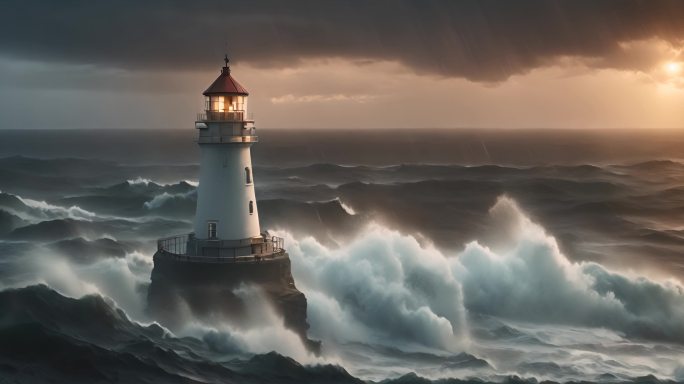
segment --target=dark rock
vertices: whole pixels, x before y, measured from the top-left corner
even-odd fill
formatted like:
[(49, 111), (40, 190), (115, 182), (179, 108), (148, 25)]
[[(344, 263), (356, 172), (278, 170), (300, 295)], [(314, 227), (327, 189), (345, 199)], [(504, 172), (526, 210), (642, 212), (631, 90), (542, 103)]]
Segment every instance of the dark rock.
[(160, 250), (154, 256), (154, 267), (148, 292), (148, 312), (162, 324), (173, 330), (182, 326), (181, 310), (189, 308), (193, 315), (200, 319), (210, 320), (220, 316), (239, 326), (247, 326), (247, 304), (234, 291), (244, 284), (256, 286), (260, 289), (279, 315), (283, 317), (285, 326), (298, 334), (308, 349), (315, 353), (320, 352), (320, 342), (308, 339), (307, 332), (309, 325), (306, 318), (307, 304), (306, 297), (296, 288), (290, 269), (290, 260), (287, 254), (281, 257), (251, 262), (200, 262), (183, 260)]

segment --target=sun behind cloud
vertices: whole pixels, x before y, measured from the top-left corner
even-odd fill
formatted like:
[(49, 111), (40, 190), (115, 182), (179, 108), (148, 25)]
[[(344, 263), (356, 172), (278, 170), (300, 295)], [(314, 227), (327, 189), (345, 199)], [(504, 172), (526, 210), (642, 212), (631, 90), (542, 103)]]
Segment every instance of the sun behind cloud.
[(664, 66), (665, 70), (668, 74), (672, 76), (676, 76), (680, 74), (682, 70), (682, 63), (678, 62), (666, 62)]

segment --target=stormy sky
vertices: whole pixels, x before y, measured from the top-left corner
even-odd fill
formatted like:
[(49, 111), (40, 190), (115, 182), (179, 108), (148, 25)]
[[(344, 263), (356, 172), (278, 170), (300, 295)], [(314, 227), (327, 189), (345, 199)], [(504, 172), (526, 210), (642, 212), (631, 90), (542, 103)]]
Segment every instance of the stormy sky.
[(259, 127), (352, 127), (435, 127), (684, 128), (684, 2), (653, 0), (486, 1), (395, 0), (257, 1), (93, 1), (11, 0), (0, 2), (0, 128), (189, 128), (202, 106), (201, 93), (217, 76), (225, 51), (230, 55), (235, 77), (251, 91), (250, 106)]

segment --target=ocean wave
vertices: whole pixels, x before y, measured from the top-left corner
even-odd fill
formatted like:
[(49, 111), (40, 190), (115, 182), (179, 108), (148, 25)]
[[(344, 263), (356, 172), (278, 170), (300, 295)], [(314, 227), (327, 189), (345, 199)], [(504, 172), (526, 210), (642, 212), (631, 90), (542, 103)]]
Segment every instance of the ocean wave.
[(334, 245), (351, 238), (362, 226), (366, 219), (360, 214), (350, 214), (339, 199), (323, 202), (303, 202), (284, 199), (259, 200), (262, 226), (266, 228), (277, 229), (285, 229), (298, 236), (312, 236), (327, 245)]
[(128, 252), (132, 252), (132, 249), (128, 246), (119, 242), (114, 239), (105, 237), (93, 240), (88, 240), (81, 237), (76, 238), (60, 240), (49, 245), (50, 248), (64, 255), (74, 261), (84, 263), (91, 263), (96, 261), (101, 258), (106, 258), (110, 257), (119, 258), (124, 258)]
[[(529, 220), (512, 199), (503, 196), (490, 211), (493, 218), (507, 222), (499, 228), (512, 232), (504, 235), (509, 244), (500, 244), (496, 252), (473, 241), (459, 254), (446, 254), (431, 247), (422, 246), (415, 239), (376, 225), (364, 229), (357, 238), (337, 249), (330, 249), (311, 239), (287, 238), (288, 250), (293, 261), (293, 273), (300, 289), (309, 297), (309, 317), (314, 335), (343, 342), (371, 340), (388, 343), (416, 343), (431, 347), (456, 351), (469, 345), (469, 316), (477, 314), (492, 316), (506, 320), (528, 322), (541, 326), (605, 328), (630, 338), (684, 344), (684, 286), (674, 281), (659, 281), (641, 277), (631, 277), (590, 262), (570, 262), (560, 251), (555, 240), (541, 227)], [(616, 372), (641, 374), (663, 370), (653, 359), (643, 369), (615, 368)], [(575, 375), (560, 366), (555, 371), (556, 378)], [(522, 365), (521, 370), (543, 369), (543, 365)], [(478, 341), (471, 340), (473, 348)]]
[(223, 382), (227, 380), (246, 383), (269, 382), (286, 379), (291, 382), (317, 382), (362, 383), (338, 366), (320, 364), (305, 366), (292, 359), (272, 352), (243, 359), (224, 361), (213, 360), (217, 353), (210, 349), (211, 343), (187, 337), (179, 339), (155, 324), (145, 326), (130, 320), (126, 314), (110, 301), (98, 295), (89, 295), (76, 299), (65, 297), (43, 285), (0, 291), (0, 358), (3, 362), (0, 375), (22, 382), (90, 382), (108, 380), (127, 382)]
[(641, 162), (625, 165), (616, 165), (616, 167), (643, 170), (647, 171), (652, 170), (677, 168), (680, 169), (684, 168), (684, 163), (677, 161), (666, 159), (661, 159), (659, 160), (652, 160)]
[(30, 208), (34, 208), (45, 213), (45, 217), (53, 218), (58, 217), (87, 220), (91, 220), (97, 216), (94, 212), (87, 211), (77, 206), (63, 207), (50, 204), (44, 201), (40, 201), (19, 197), (21, 196), (15, 196), (24, 204)]
[(51, 204), (45, 201), (41, 201), (22, 197), (17, 195), (0, 192), (0, 205), (6, 210), (23, 220), (36, 222), (41, 220), (66, 218), (90, 221), (97, 217), (96, 213), (86, 210), (76, 205), (67, 207)]
[[(161, 194), (155, 196), (150, 200), (145, 202), (143, 205), (145, 209), (152, 210), (164, 208), (171, 210), (176, 210), (181, 208), (185, 208), (185, 211), (191, 211), (185, 213), (192, 213), (194, 210), (194, 205), (196, 197), (196, 190), (183, 193), (174, 193), (164, 192)], [(186, 203), (190, 202), (190, 204)]]
[(13, 230), (19, 227), (23, 226), (27, 224), (27, 222), (19, 217), (4, 210), (0, 209), (0, 236), (5, 236)]
[(125, 182), (129, 185), (143, 185), (147, 186), (151, 184), (159, 185), (160, 184), (156, 183), (149, 179), (140, 177), (136, 177), (138, 178), (128, 180)]
[(106, 187), (92, 189), (97, 194), (101, 194), (117, 196), (130, 195), (148, 195), (158, 193), (164, 191), (171, 193), (177, 193), (188, 192), (195, 189), (196, 186), (187, 181), (183, 180), (171, 183), (162, 183), (153, 181), (149, 179), (139, 177), (136, 179), (129, 180), (116, 184), (110, 185)]
[(16, 229), (11, 232), (8, 237), (15, 240), (46, 241), (54, 241), (64, 239), (70, 239), (80, 237), (97, 237), (98, 233), (97, 229), (102, 226), (100, 223), (71, 219), (57, 219), (44, 221), (34, 224), (27, 225)]
[(622, 180), (626, 176), (621, 172), (616, 172), (614, 168), (609, 166), (589, 165), (560, 165), (526, 166), (482, 165), (436, 164), (423, 164), (419, 163), (384, 166), (369, 166), (363, 165), (345, 166), (324, 163), (292, 168), (260, 167), (255, 169), (268, 178), (288, 179), (301, 183), (307, 181), (316, 181), (336, 185), (357, 181), (378, 183), (405, 182), (434, 179), (439, 180), (455, 180), (459, 179), (476, 180), (523, 180), (530, 177), (549, 178), (568, 180)]
[[(138, 176), (137, 178), (133, 179), (126, 180), (126, 182), (121, 185), (127, 185), (130, 187), (150, 187), (154, 189), (164, 189), (173, 191), (176, 190), (181, 190), (186, 191), (197, 187), (199, 183), (197, 181), (189, 180), (181, 180), (174, 182), (169, 182), (165, 183), (154, 181), (150, 179)], [(116, 185), (108, 188), (115, 188), (119, 185)], [(135, 189), (139, 191), (142, 189)]]
[(60, 174), (75, 173), (88, 174), (95, 170), (103, 170), (101, 169), (116, 167), (117, 163), (98, 159), (89, 159), (69, 157), (41, 158), (22, 156), (11, 156), (0, 158), (0, 168), (14, 169), (20, 171), (31, 172), (37, 174)]
[(104, 237), (114, 237), (118, 239), (136, 241), (148, 241), (163, 237), (169, 233), (179, 233), (189, 230), (189, 222), (156, 217), (144, 220), (112, 219), (96, 221), (89, 221), (74, 219), (62, 219), (48, 220), (15, 228), (6, 237), (12, 240), (52, 242), (65, 239), (72, 239), (80, 237), (88, 239), (96, 239)]

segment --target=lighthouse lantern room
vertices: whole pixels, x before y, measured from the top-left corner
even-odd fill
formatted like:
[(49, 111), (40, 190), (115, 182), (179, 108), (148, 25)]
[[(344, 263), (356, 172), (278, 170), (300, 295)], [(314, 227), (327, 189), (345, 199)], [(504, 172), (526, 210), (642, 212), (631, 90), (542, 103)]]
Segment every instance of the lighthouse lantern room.
[(231, 76), (228, 57), (224, 59), (225, 65), (222, 69), (221, 74), (204, 93), (205, 99), (205, 114), (200, 116), (200, 120), (223, 121), (245, 121), (247, 106), (248, 91)]

